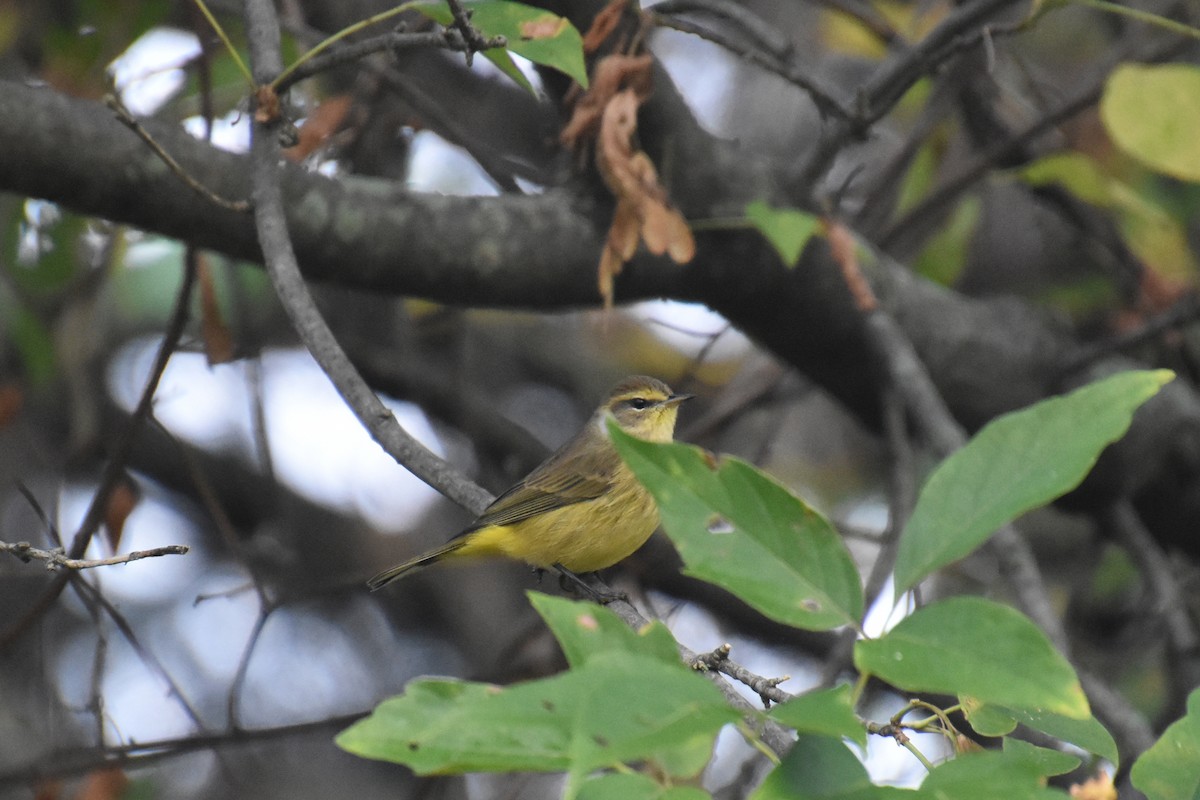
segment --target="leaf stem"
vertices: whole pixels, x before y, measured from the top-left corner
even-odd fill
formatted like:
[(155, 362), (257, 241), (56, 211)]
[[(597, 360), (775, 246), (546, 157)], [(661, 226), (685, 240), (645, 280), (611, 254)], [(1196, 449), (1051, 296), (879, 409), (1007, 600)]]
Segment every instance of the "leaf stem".
[(419, 4), (419, 0), (410, 1), (377, 14), (346, 27), (323, 40), (302, 55), (275, 78), (271, 85), (271, 89), (277, 89), (295, 70), (339, 41), (366, 28), (400, 14)]
[(208, 7), (204, 0), (194, 0), (195, 4), (210, 25), (221, 40), (239, 70), (243, 75), (252, 90), (255, 86), (254, 80), (251, 72), (234, 47), (226, 32)]

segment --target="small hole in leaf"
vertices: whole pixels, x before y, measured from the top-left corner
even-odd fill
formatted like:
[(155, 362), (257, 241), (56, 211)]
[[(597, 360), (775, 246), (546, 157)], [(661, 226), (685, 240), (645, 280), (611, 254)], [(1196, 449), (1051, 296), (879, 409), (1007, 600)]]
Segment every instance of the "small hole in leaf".
[(805, 598), (800, 601), (800, 607), (804, 610), (812, 613), (816, 613), (822, 611), (822, 606), (820, 602), (811, 598)]
[(417, 751), (420, 747), (418, 742), (414, 741), (407, 742), (407, 748), (411, 751)]
[(726, 519), (720, 515), (715, 514), (710, 517), (706, 523), (706, 530), (711, 534), (728, 534), (734, 532), (734, 526)]

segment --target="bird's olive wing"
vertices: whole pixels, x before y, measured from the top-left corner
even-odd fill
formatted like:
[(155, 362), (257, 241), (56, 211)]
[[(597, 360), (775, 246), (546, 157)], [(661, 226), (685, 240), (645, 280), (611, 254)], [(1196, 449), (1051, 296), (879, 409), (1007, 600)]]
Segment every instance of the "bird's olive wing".
[(599, 452), (566, 447), (495, 500), (468, 530), (474, 530), (491, 525), (509, 525), (552, 510), (599, 497), (610, 488), (619, 457), (612, 448)]
[(566, 476), (552, 486), (544, 484), (538, 485), (524, 481), (515, 485), (502, 495), (477, 519), (470, 529), (477, 529), (491, 525), (509, 525), (555, 509), (596, 498), (607, 490), (610, 481), (576, 475)]

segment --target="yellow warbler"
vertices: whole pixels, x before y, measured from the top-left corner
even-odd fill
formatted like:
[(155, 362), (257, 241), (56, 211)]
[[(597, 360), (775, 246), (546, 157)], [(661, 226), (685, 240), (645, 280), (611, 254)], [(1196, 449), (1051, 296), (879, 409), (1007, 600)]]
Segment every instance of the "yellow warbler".
[(538, 568), (562, 567), (574, 573), (590, 572), (611, 566), (629, 556), (646, 541), (658, 525), (658, 511), (654, 501), (619, 456), (610, 439), (605, 420), (611, 415), (623, 431), (647, 441), (664, 442), (672, 440), (679, 404), (692, 395), (674, 394), (663, 381), (638, 375), (622, 380), (579, 432), (524, 479), (498, 497), (475, 522), (445, 544), (376, 575), (367, 584), (374, 591), (396, 579), (443, 559), (476, 556), (501, 556), (523, 561)]

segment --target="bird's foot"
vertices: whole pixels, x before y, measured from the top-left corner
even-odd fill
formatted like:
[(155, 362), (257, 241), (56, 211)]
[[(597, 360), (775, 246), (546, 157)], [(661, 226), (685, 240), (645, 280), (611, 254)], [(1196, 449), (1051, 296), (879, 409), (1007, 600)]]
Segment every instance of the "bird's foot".
[(622, 592), (615, 592), (605, 585), (596, 573), (588, 573), (587, 579), (559, 564), (554, 565), (560, 576), (560, 584), (563, 589), (585, 597), (604, 606), (616, 601), (630, 602), (628, 595)]

